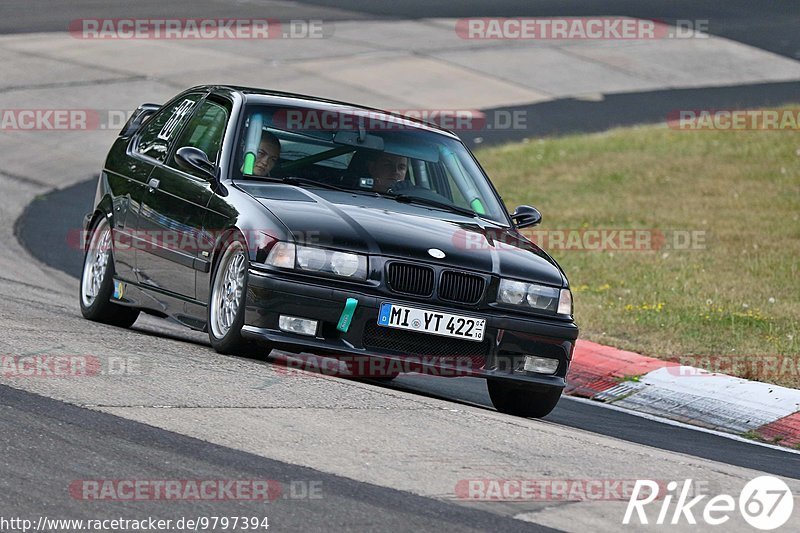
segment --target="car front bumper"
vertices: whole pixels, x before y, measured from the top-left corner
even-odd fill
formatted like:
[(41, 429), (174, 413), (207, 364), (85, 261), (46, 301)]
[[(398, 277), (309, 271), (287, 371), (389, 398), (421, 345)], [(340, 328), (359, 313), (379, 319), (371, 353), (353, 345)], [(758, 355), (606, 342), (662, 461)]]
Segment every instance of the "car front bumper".
[[(434, 306), (398, 296), (375, 295), (355, 290), (333, 288), (281, 277), (251, 268), (249, 272), (243, 335), (251, 339), (267, 341), (277, 348), (296, 353), (310, 353), (325, 356), (338, 356), (351, 361), (356, 357), (412, 362), (424, 372), (446, 376), (469, 376), (515, 381), (529, 386), (547, 388), (563, 388), (579, 329), (573, 322), (518, 316), (493, 309), (476, 311), (438, 305)], [(388, 302), (486, 319), (484, 339), (482, 343), (376, 326), (380, 304)], [(279, 315), (283, 315), (319, 321), (315, 336), (301, 335), (280, 330)], [(559, 360), (557, 371), (551, 375), (526, 371), (522, 368), (526, 354)], [(337, 329), (346, 301), (350, 298), (357, 300), (358, 304), (346, 333)]]

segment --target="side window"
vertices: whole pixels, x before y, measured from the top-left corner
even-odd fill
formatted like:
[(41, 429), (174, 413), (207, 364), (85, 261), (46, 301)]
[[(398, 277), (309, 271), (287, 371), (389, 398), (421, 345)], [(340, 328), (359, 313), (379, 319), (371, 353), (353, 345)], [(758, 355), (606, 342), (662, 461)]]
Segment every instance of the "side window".
[[(216, 163), (228, 121), (228, 112), (222, 104), (206, 100), (198, 109), (179, 138), (177, 144), (178, 148), (189, 146), (201, 149), (208, 157), (212, 163)], [(197, 173), (197, 177), (203, 177), (201, 173)], [(193, 174), (196, 172), (188, 171)]]
[(202, 95), (198, 94), (192, 94), (180, 99), (158, 113), (147, 122), (138, 138), (135, 150), (140, 154), (154, 159), (160, 162), (165, 162), (172, 141), (190, 115), (196, 103)]

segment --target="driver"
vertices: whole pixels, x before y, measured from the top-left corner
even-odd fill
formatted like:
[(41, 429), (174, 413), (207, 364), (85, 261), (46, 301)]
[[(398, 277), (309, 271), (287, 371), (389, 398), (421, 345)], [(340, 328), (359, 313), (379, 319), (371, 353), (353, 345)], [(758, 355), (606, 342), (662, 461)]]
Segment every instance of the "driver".
[(370, 175), (373, 179), (373, 190), (377, 192), (384, 193), (388, 192), (390, 189), (394, 191), (408, 187), (411, 184), (405, 179), (408, 167), (408, 158), (403, 156), (395, 155), (383, 152), (375, 156), (367, 161), (367, 169)]
[(253, 169), (253, 175), (260, 176), (269, 176), (271, 171), (280, 158), (281, 147), (279, 139), (272, 133), (265, 131), (262, 134), (259, 147)]

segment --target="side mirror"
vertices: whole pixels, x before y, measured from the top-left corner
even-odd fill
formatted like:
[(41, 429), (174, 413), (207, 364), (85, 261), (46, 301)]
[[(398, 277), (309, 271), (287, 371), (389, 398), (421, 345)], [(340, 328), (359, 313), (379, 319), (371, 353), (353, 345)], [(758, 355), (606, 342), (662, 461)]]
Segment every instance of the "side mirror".
[(214, 169), (214, 164), (209, 161), (208, 157), (204, 151), (195, 147), (186, 146), (178, 149), (175, 155), (175, 159), (178, 166), (187, 171), (193, 170), (198, 171), (202, 174), (211, 179), (215, 178)]
[(139, 106), (133, 113), (121, 130), (119, 135), (125, 137), (130, 136), (138, 130), (144, 122), (159, 110), (162, 106), (158, 104), (147, 103)]
[(511, 217), (511, 218), (517, 228), (523, 228), (538, 225), (542, 220), (542, 215), (536, 208), (524, 205), (517, 207)]

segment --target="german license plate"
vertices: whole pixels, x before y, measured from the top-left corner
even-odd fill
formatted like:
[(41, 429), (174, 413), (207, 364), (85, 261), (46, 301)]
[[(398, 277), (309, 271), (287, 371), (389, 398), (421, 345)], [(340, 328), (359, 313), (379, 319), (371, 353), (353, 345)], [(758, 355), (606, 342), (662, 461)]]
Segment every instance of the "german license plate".
[(420, 309), (389, 303), (382, 303), (377, 321), (379, 326), (408, 330), (475, 341), (482, 341), (484, 337), (485, 319), (481, 319), (429, 310)]

